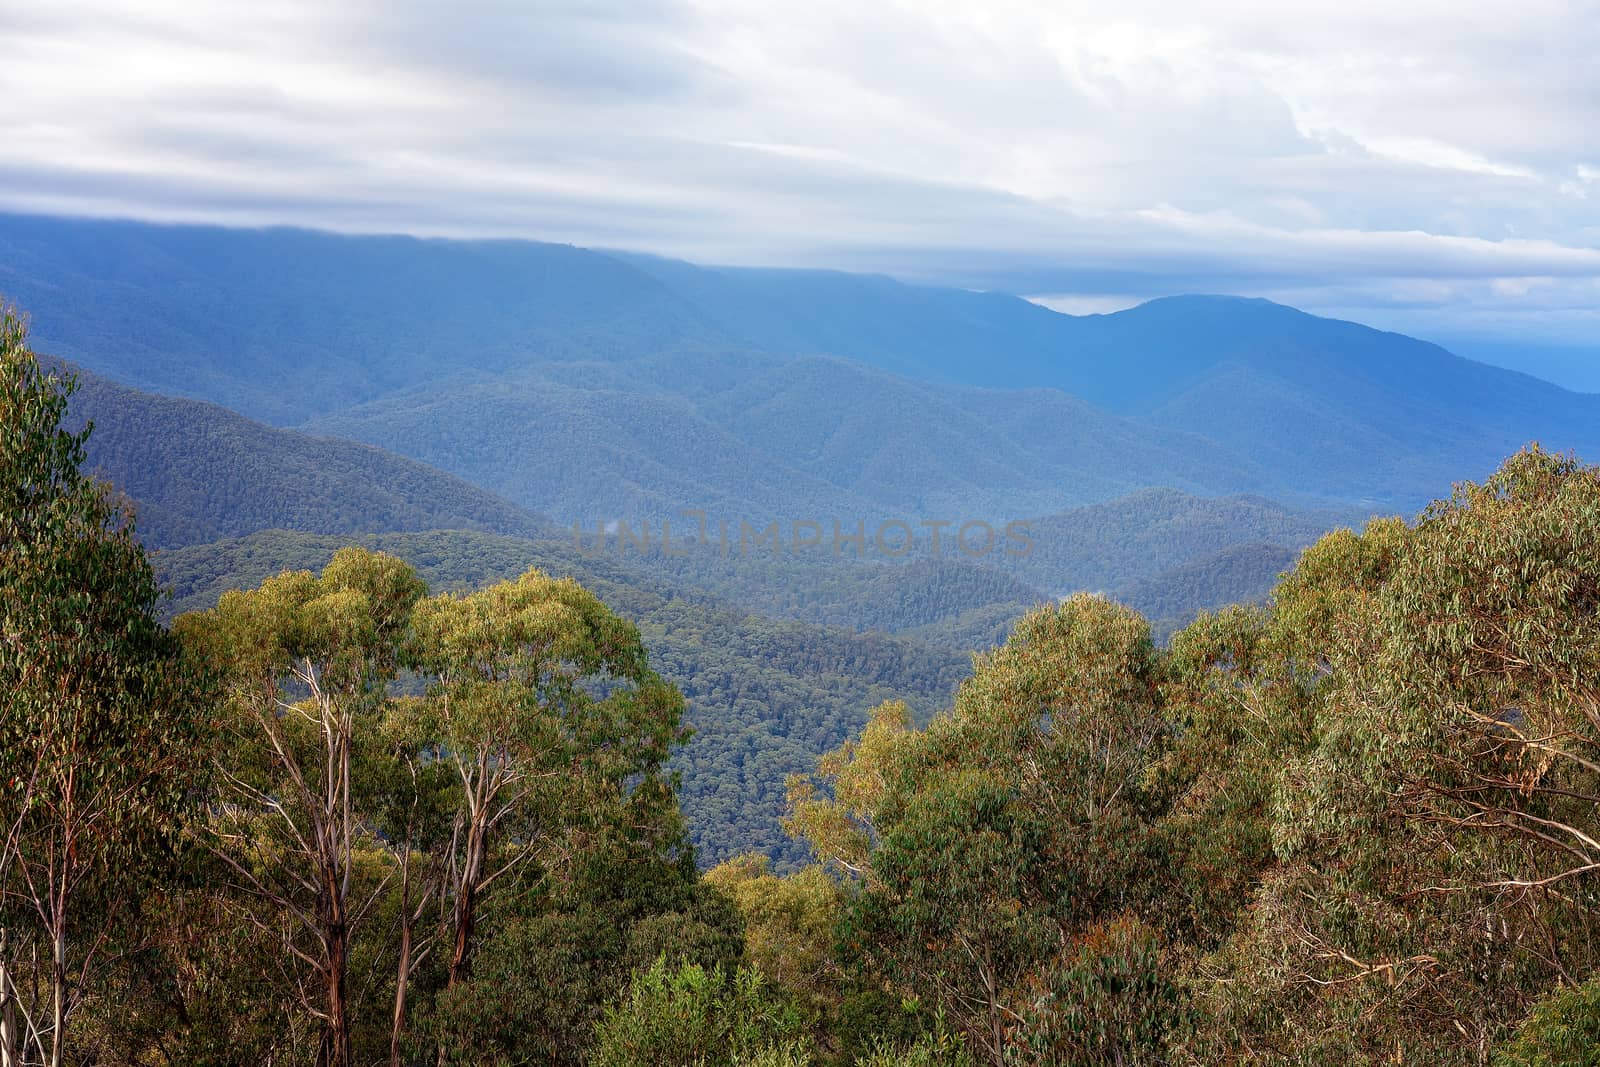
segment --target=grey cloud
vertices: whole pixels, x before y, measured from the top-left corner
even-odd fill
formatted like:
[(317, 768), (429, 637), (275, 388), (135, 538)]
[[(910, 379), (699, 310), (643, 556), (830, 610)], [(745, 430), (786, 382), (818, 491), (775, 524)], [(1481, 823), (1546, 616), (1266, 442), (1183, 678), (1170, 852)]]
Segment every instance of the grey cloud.
[[(1499, 24), (1441, 1), (1307, 0), (1292, 21), (1263, 0), (1229, 0), (1202, 17), (1174, 0), (986, 8), (833, 3), (748, 6), (727, 0), (362, 3), (290, 3), (196, 12), (171, 0), (128, 10), (94, 0), (66, 0), (42, 9), (0, 12), (21, 59), (0, 72), (0, 91), (29, 104), (0, 117), (0, 136), (28, 153), (0, 168), (0, 204), (23, 209), (474, 236), (520, 236), (652, 251), (709, 261), (877, 270), (917, 279), (1019, 292), (1147, 295), (1197, 290), (1292, 294), (1304, 305), (1461, 319), (1500, 331), (1517, 321), (1547, 332), (1594, 330), (1582, 304), (1600, 269), (1600, 182), (1581, 179), (1579, 166), (1600, 167), (1599, 23), (1588, 0), (1530, 0), (1522, 17)], [(1560, 279), (1548, 292), (1494, 284), (1529, 275)]]
[(707, 72), (677, 42), (692, 34), (698, 17), (689, 5), (672, 2), (633, 4), (571, 0), (427, 0), (367, 10), (365, 18), (341, 20), (337, 32), (320, 46), (379, 65), (425, 72), (447, 80), (473, 82), (522, 92), (540, 91), (556, 102), (619, 102), (684, 93), (707, 80)]

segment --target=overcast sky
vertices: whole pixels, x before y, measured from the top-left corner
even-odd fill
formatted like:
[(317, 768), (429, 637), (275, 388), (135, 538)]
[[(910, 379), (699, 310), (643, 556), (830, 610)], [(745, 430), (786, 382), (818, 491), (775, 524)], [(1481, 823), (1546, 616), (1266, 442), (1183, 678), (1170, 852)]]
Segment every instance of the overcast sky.
[(1600, 0), (909, 0), (621, 2), (329, 0), (216, 4), (192, 0), (17, 0), (0, 4), (0, 207), (18, 210), (448, 235), (517, 236), (654, 251), (706, 262), (840, 267), (1039, 296), (1068, 311), (1103, 310), (1159, 294), (1196, 291), (1256, 294), (1430, 336), (1519, 337), (1600, 345)]

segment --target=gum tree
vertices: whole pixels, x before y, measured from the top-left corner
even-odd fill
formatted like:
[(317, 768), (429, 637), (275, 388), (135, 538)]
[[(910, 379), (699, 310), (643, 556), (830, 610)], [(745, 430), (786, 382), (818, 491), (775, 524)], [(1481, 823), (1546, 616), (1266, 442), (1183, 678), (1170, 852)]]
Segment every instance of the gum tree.
[(0, 312), (0, 1063), (45, 1062), (57, 1067), (69, 1059), (71, 1023), (134, 933), (141, 894), (171, 858), (203, 742), (196, 688), (184, 666), (180, 646), (159, 621), (160, 591), (125, 506), (81, 469), (89, 428), (74, 434), (61, 428), (73, 382), (71, 375), (46, 371), (26, 348), (24, 325), (15, 311)]
[(293, 934), (280, 940), (285, 950), (315, 975), (320, 992), (306, 998), (306, 1007), (323, 1022), (315, 1062), (330, 1067), (350, 1064), (352, 1015), (347, 978), (352, 943), (387, 887), (389, 867), (373, 877), (360, 878), (363, 852), (383, 852), (360, 760), (374, 753), (413, 608), (425, 588), (408, 565), (393, 557), (350, 546), (338, 552), (320, 575), (293, 571), (270, 579), (253, 591), (227, 593), (214, 610), (181, 619), (184, 634), (224, 678), (226, 742), (216, 768), (218, 791), (208, 830), (213, 850), (249, 905), (237, 913), (269, 934), (286, 920)]
[(452, 932), (447, 984), (454, 987), (468, 972), (482, 895), (517, 867), (541, 856), (543, 847), (572, 827), (580, 816), (621, 800), (630, 784), (658, 774), (679, 734), (682, 697), (650, 670), (637, 630), (577, 583), (531, 571), (518, 579), (465, 595), (442, 595), (419, 604), (415, 618), (414, 662), (433, 682), (424, 712), (438, 758), (451, 764), (459, 780), (458, 804), (447, 863)]

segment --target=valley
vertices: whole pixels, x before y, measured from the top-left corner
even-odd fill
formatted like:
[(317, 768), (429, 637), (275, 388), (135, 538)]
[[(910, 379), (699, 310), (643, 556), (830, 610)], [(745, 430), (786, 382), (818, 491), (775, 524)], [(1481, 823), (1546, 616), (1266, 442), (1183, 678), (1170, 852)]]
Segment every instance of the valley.
[[(846, 274), (727, 270), (557, 246), (358, 238), (0, 217), (0, 289), (32, 300), (39, 348), (78, 365), (74, 418), (93, 422), (89, 466), (134, 498), (140, 531), (181, 614), (284, 569), (319, 569), (341, 543), (360, 543), (409, 560), (435, 589), (468, 589), (536, 567), (580, 581), (641, 626), (653, 654), (688, 697), (694, 740), (676, 758), (691, 835), (704, 864), (755, 848), (790, 866), (805, 856), (779, 829), (783, 781), (858, 730), (871, 706), (896, 694), (924, 718), (949, 700), (971, 653), (996, 647), (1027, 610), (1080, 591), (1105, 593), (1147, 614), (1160, 640), (1204, 611), (1263, 599), (1303, 547), (1323, 534), (1411, 504), (1437, 470), (1483, 470), (1528, 439), (1585, 449), (1600, 432), (1600, 400), (1457, 358), (1423, 343), (1254, 301), (1186, 297), (1079, 320), (1003, 296), (931, 289)], [(1028, 551), (955, 552), (951, 538), (965, 522), (1025, 528)], [(112, 317), (132, 324), (112, 345), (103, 339)], [(864, 534), (841, 549), (829, 524)]]

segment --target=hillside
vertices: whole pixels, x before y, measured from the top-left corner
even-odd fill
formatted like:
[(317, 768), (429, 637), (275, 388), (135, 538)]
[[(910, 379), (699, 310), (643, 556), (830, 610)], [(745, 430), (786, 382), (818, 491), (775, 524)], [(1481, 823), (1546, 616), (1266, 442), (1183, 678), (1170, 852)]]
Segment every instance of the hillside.
[(915, 510), (923, 517), (1013, 519), (1066, 504), (1101, 500), (1155, 483), (1206, 493), (1265, 483), (1265, 477), (1249, 463), (1197, 433), (1159, 429), (1108, 414), (1059, 391), (959, 387), (909, 379), (840, 359), (801, 356), (737, 384), (701, 406), (707, 416), (768, 454), (886, 506), (893, 513)]
[[(722, 269), (531, 242), (462, 242), (0, 217), (0, 290), (31, 308), (36, 347), (134, 385), (218, 402), (267, 421), (351, 435), (450, 471), (535, 510), (594, 519), (593, 511), (660, 516), (682, 507), (753, 508), (767, 517), (890, 516), (912, 508), (930, 519), (955, 506), (990, 519), (1043, 514), (1153, 486), (1408, 510), (1450, 478), (1481, 475), (1531, 439), (1555, 450), (1600, 451), (1600, 399), (1456, 356), (1429, 343), (1256, 300), (1175, 296), (1111, 315), (1069, 317), (1004, 294), (909, 286), (887, 278), (820, 272)], [(460, 439), (474, 418), (485, 421), (484, 443)]]
[[(568, 528), (555, 527), (460, 479), (368, 446), (271, 427), (207, 403), (148, 394), (83, 371), (73, 413), (97, 423), (90, 445), (90, 463), (138, 502), (142, 536), (153, 547), (176, 547), (277, 528), (327, 534), (474, 529), (540, 539), (577, 558), (594, 558), (596, 524), (606, 522), (604, 504), (638, 451), (599, 449), (601, 437), (582, 438), (573, 419), (580, 390), (558, 385), (522, 395), (541, 398), (543, 416), (572, 431), (585, 446), (524, 461), (492, 444), (520, 427), (542, 425), (515, 399), (500, 431), (492, 400), (447, 415), (434, 406), (411, 407), (404, 439), (455, 442), (520, 477), (594, 486), (595, 518), (582, 524), (583, 556)], [(1077, 588), (1124, 591), (1130, 582), (1166, 580), (1175, 609), (1137, 603), (1163, 621), (1180, 621), (1223, 600), (1209, 591), (1186, 600), (1181, 576), (1201, 578), (1205, 559), (1250, 543), (1298, 547), (1327, 529), (1366, 518), (1354, 510), (1305, 510), (1261, 498), (1204, 498), (1176, 490), (1144, 490), (1029, 521), (1033, 552), (1018, 561), (999, 551), (973, 559), (953, 549), (948, 527), (938, 554), (920, 521), (917, 546), (904, 560), (889, 560), (869, 541), (864, 552), (794, 549), (792, 522), (780, 522), (784, 544), (724, 552), (685, 544), (697, 530), (666, 498), (638, 498), (637, 514), (674, 517), (675, 553), (660, 552), (661, 522), (651, 522), (651, 549), (644, 553), (609, 536), (604, 552), (634, 581), (665, 579), (766, 617), (910, 635), (956, 650), (994, 646), (1023, 610)], [(819, 406), (818, 368), (836, 368), (857, 380), (848, 402), (861, 406), (862, 427), (872, 415), (872, 381), (937, 407), (944, 433), (974, 435), (983, 418), (1032, 447), (1032, 454), (1009, 456), (1018, 469), (1050, 470), (1041, 456), (1070, 448), (1044, 430), (1057, 407), (1078, 403), (1043, 389), (1021, 395), (1015, 406), (991, 390), (966, 390), (962, 404), (938, 396), (964, 390), (909, 382), (835, 360), (705, 357), (732, 377), (741, 369), (756, 374), (731, 390), (712, 390), (715, 373), (701, 377), (702, 389), (731, 418), (767, 418), (727, 394), (758, 393), (757, 378), (800, 419), (809, 403), (792, 402), (777, 381), (806, 382), (805, 401)], [(763, 507), (755, 526), (809, 498), (818, 518), (844, 500), (857, 516), (869, 507), (860, 496), (767, 462), (762, 453), (732, 454), (708, 448), (724, 485), (742, 486), (741, 495), (715, 497), (709, 521), (730, 520), (743, 507)], [(655, 403), (670, 410), (691, 404), (690, 397), (605, 393), (638, 447), (671, 448), (660, 464), (667, 476), (693, 465), (697, 443), (674, 445), (636, 417)], [(1231, 598), (1258, 598), (1270, 573), (1225, 585)], [(945, 499), (952, 509), (985, 498), (973, 484)], [(1114, 463), (1107, 461), (1099, 491), (1116, 489)], [(798, 451), (798, 440), (771, 444), (771, 451)], [(834, 437), (851, 438), (850, 426), (839, 426)], [(1006, 452), (992, 445), (989, 458), (1006, 459)], [(885, 427), (899, 417), (884, 405)], [(636, 534), (641, 524), (621, 512)]]
[(312, 420), (302, 429), (360, 440), (447, 470), (532, 509), (589, 523), (616, 518), (678, 518), (685, 508), (750, 521), (842, 520), (1009, 519), (1119, 495), (1156, 483), (1207, 494), (1263, 484), (1263, 476), (1199, 434), (1158, 429), (1106, 414), (1056, 391), (1009, 393), (915, 382), (843, 360), (815, 357), (786, 360), (753, 355), (693, 359), (673, 373), (686, 357), (660, 356), (625, 364), (548, 365), (491, 381), (417, 389)]
[(160, 548), (188, 545), (275, 527), (327, 534), (436, 529), (471, 529), (526, 536), (551, 533), (547, 523), (484, 490), (413, 461), (360, 444), (269, 427), (212, 404), (141, 392), (79, 370), (79, 388), (70, 405), (75, 426), (90, 418), (95, 426), (88, 445), (88, 466), (138, 502), (140, 535), (148, 546)]
[(1234, 546), (1205, 558), (1189, 561), (1157, 574), (1130, 580), (1111, 591), (1112, 598), (1133, 608), (1149, 619), (1155, 639), (1163, 641), (1203, 611), (1213, 611), (1231, 604), (1262, 602), (1285, 572), (1291, 569), (1299, 556), (1299, 550), (1271, 544), (1246, 544)]
[[(642, 554), (610, 537), (603, 552), (633, 582), (662, 579), (772, 618), (894, 633), (927, 630), (936, 642), (963, 649), (990, 645), (997, 628), (1051, 595), (1082, 588), (1117, 589), (1239, 545), (1258, 542), (1298, 547), (1323, 530), (1358, 517), (1352, 512), (1303, 511), (1257, 498), (1206, 499), (1171, 490), (1152, 490), (1031, 521), (1033, 554), (1016, 561), (998, 553), (969, 560), (945, 543), (935, 559), (924, 528), (919, 551), (902, 561), (825, 549), (720, 553), (714, 545), (662, 554), (656, 523), (650, 552)], [(454, 477), (373, 448), (266, 426), (211, 404), (145, 393), (79, 370), (80, 388), (72, 406), (75, 417), (95, 420), (89, 462), (138, 502), (141, 536), (152, 547), (169, 548), (278, 528), (328, 534), (464, 529), (532, 537), (596, 566), (593, 524), (583, 526), (584, 555), (576, 555), (572, 534)], [(679, 517), (675, 539), (696, 533), (693, 521)]]
[(314, 420), (303, 427), (309, 433), (347, 437), (398, 452), (484, 486), (524, 506), (588, 524), (616, 519), (675, 518), (682, 509), (702, 509), (723, 516), (756, 518), (792, 514), (863, 514), (876, 510), (865, 498), (778, 462), (702, 416), (687, 399), (658, 393), (568, 386), (546, 380), (518, 379), (417, 389)]
[(680, 686), (690, 703), (686, 721), (695, 734), (674, 760), (684, 775), (681, 798), (700, 861), (708, 865), (750, 849), (767, 851), (783, 862), (801, 862), (805, 852), (779, 829), (785, 776), (810, 770), (818, 755), (860, 729), (870, 708), (884, 700), (903, 697), (926, 716), (943, 704), (970, 667), (967, 654), (893, 637), (796, 622), (777, 622), (725, 605), (716, 598), (633, 572), (614, 560), (581, 557), (570, 545), (467, 532), (383, 534), (352, 538), (270, 531), (159, 553), (154, 561), (164, 582), (173, 590), (172, 614), (209, 608), (225, 590), (251, 587), (285, 569), (320, 569), (341, 545), (354, 542), (401, 557), (415, 566), (435, 590), (465, 589), (516, 576), (535, 566), (555, 575), (574, 577), (639, 626), (655, 668)]
[[(783, 544), (777, 552), (765, 544), (738, 551), (738, 523), (730, 529), (730, 550), (687, 544), (697, 533), (695, 520), (672, 512), (675, 552), (662, 553), (660, 521), (652, 523), (648, 552), (611, 536), (599, 550), (593, 521), (582, 524), (582, 540), (458, 478), (368, 446), (266, 426), (214, 405), (145, 393), (82, 371), (73, 412), (97, 424), (90, 442), (90, 464), (138, 502), (141, 534), (151, 547), (170, 548), (277, 528), (327, 534), (379, 533), (447, 529), (478, 530), (536, 538), (546, 549), (590, 567), (612, 566), (623, 583), (666, 581), (679, 590), (697, 590), (771, 619), (904, 634), (957, 650), (990, 647), (1029, 606), (1076, 589), (1123, 591), (1141, 580), (1166, 581), (1173, 609), (1138, 604), (1159, 620), (1185, 621), (1194, 611), (1223, 602), (1203, 580), (1205, 559), (1250, 544), (1297, 548), (1327, 529), (1365, 518), (1360, 512), (1299, 509), (1256, 497), (1207, 498), (1172, 490), (1147, 490), (1031, 520), (1032, 552), (1016, 560), (999, 551), (973, 559), (953, 548), (949, 527), (936, 555), (927, 528), (917, 524), (918, 545), (905, 559), (887, 559), (869, 539), (865, 551), (794, 548), (792, 524), (781, 523)], [(1007, 412), (984, 391), (975, 391), (969, 413), (950, 407), (949, 415), (1039, 425), (1050, 402), (1046, 396)], [(766, 481), (768, 496), (725, 501), (731, 511), (711, 512), (711, 522), (754, 500), (776, 510), (796, 487), (747, 454), (745, 485)], [(418, 437), (434, 425), (464, 443), (491, 424), (497, 398), (487, 395), (477, 415), (418, 422)], [(1237, 600), (1257, 597), (1272, 574), (1260, 574), (1225, 587)], [(573, 468), (550, 456), (515, 469), (552, 479)], [(839, 361), (805, 361), (779, 368), (839, 364), (852, 374), (863, 372)], [(1201, 584), (1187, 601), (1180, 583), (1186, 575)], [(597, 462), (578, 467), (581, 478), (599, 478)], [(821, 523), (823, 540), (832, 537), (831, 524)], [(831, 492), (819, 479), (818, 501)], [(584, 465), (584, 449), (568, 460)], [(940, 388), (904, 383), (906, 390)], [(639, 442), (651, 436), (635, 426)], [(690, 463), (687, 451), (673, 462)]]
[(1362, 525), (1371, 514), (1361, 509), (1300, 509), (1255, 496), (1202, 498), (1167, 489), (1149, 489), (1114, 500), (1029, 520), (1033, 549), (1026, 557), (1006, 561), (1009, 572), (1047, 592), (1060, 595), (1076, 591), (1109, 592), (1139, 579), (1152, 578), (1240, 546), (1265, 544), (1296, 550), (1334, 528)]
[[(156, 567), (173, 593), (172, 614), (209, 608), (228, 589), (251, 587), (285, 569), (319, 569), (340, 545), (353, 542), (400, 556), (417, 567), (434, 589), (466, 589), (520, 574), (531, 566), (578, 580), (639, 625), (654, 664), (688, 696), (694, 737), (675, 759), (684, 774), (683, 805), (699, 855), (707, 864), (752, 849), (769, 852), (785, 864), (803, 861), (803, 851), (778, 828), (785, 776), (810, 769), (818, 755), (861, 728), (867, 710), (885, 699), (904, 698), (922, 715), (939, 708), (969, 668), (968, 651), (1000, 644), (1017, 618), (1047, 597), (999, 572), (955, 561), (884, 564), (791, 560), (719, 571), (715, 554), (652, 559), (580, 552), (570, 541), (525, 539), (470, 532), (425, 532), (336, 537), (273, 530), (158, 553)], [(1263, 597), (1296, 552), (1278, 546), (1246, 543), (1123, 582), (1112, 595), (1150, 614), (1157, 636), (1163, 638), (1201, 610)], [(1151, 516), (1164, 508), (1169, 521), (1165, 559), (1184, 555), (1173, 543), (1184, 523), (1242, 512), (1250, 503), (1213, 504), (1172, 495), (1145, 494), (1112, 510)]]
[[(664, 558), (657, 552), (634, 565), (688, 586), (703, 589), (765, 615), (867, 631), (897, 633), (952, 620), (976, 609), (1002, 610), (1014, 616), (1051, 598), (999, 569), (964, 560), (955, 554), (939, 559), (923, 558), (901, 563), (836, 558), (828, 551), (721, 557), (713, 549)], [(984, 647), (988, 642), (957, 641), (951, 646), (964, 650)]]
[(143, 388), (223, 403), (250, 416), (282, 424), (439, 378), (508, 369), (534, 359), (628, 356), (715, 334), (657, 282), (610, 257), (568, 246), (515, 242), (455, 242), (394, 238), (355, 238), (295, 230), (239, 230), (0, 215), (0, 293), (30, 310), (34, 348)]

